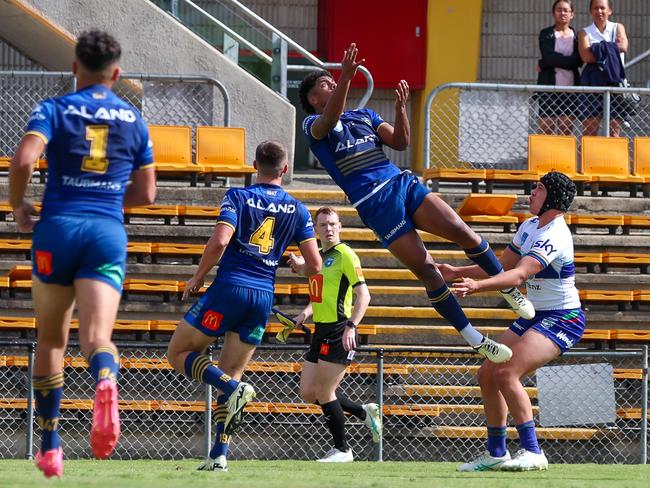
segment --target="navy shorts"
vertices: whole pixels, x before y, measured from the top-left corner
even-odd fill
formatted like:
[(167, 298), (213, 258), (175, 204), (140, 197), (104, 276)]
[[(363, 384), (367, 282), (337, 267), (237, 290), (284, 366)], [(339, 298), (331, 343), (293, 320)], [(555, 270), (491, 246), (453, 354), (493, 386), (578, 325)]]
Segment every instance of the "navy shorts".
[(430, 190), (420, 183), (418, 179), (412, 173), (405, 171), (394, 177), (380, 190), (357, 207), (358, 213), (365, 225), (371, 229), (383, 245), (387, 247), (398, 238), (415, 228), (412, 217), (416, 210), (420, 206)]
[(562, 353), (566, 352), (578, 342), (584, 333), (585, 323), (585, 317), (582, 309), (537, 311), (533, 319), (528, 320), (520, 318), (513, 323), (510, 330), (520, 336), (530, 329), (534, 329), (548, 338), (559, 347)]
[(202, 297), (191, 306), (184, 316), (185, 321), (206, 335), (212, 337), (222, 336), (227, 332), (234, 332), (238, 333), (242, 342), (253, 345), (259, 345), (262, 341), (269, 315), (273, 304), (274, 294), (268, 291), (222, 283), (215, 280)]
[(88, 217), (80, 216), (52, 216), (41, 219), (35, 226), (32, 244), (32, 273), (44, 283), (71, 286), (76, 279), (85, 278), (104, 282), (121, 292), (124, 278), (127, 253), (127, 235), (122, 223), (113, 218), (97, 216)]

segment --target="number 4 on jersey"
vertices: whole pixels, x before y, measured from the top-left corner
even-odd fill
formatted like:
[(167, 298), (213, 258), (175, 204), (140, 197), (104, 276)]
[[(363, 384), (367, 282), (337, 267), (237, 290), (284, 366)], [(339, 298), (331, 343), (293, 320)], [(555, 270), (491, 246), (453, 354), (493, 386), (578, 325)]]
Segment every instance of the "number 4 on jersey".
[(260, 225), (252, 234), (248, 243), (258, 247), (259, 253), (265, 255), (270, 253), (274, 244), (273, 231), (275, 223), (275, 217), (266, 217)]

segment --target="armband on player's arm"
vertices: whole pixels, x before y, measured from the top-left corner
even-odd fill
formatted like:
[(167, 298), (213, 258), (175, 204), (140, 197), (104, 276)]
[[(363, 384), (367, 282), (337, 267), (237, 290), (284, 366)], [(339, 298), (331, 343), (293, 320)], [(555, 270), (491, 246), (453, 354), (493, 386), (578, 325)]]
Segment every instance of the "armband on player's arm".
[(356, 329), (357, 328), (357, 324), (356, 324), (351, 320), (349, 319), (345, 321), (345, 327), (350, 327), (348, 328)]

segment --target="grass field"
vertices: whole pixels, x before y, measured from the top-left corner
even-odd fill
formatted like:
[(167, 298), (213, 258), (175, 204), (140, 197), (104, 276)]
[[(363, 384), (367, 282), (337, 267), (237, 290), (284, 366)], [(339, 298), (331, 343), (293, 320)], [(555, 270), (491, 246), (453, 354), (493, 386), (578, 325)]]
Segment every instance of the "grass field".
[(204, 487), (219, 488), (238, 487), (283, 488), (357, 488), (375, 487), (404, 488), (437, 487), (463, 488), (548, 487), (650, 487), (650, 465), (552, 465), (547, 472), (514, 473), (497, 472), (475, 473), (456, 473), (456, 463), (411, 463), (389, 462), (380, 463), (360, 462), (345, 464), (323, 464), (301, 461), (231, 461), (228, 472), (196, 472), (197, 460), (170, 461), (66, 461), (63, 479), (46, 480), (30, 461), (7, 460), (0, 462), (0, 484), (1, 488), (38, 486), (83, 487), (120, 487), (157, 488), (178, 487), (197, 488)]

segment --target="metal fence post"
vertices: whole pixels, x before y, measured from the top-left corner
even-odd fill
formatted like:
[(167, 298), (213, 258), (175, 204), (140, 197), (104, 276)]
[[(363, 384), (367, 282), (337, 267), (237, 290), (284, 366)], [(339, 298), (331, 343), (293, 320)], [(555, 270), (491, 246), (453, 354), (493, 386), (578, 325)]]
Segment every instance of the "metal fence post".
[(273, 53), (271, 69), (271, 86), (273, 90), (279, 93), (285, 98), (287, 95), (287, 68), (288, 46), (286, 41), (276, 34), (272, 34), (272, 53)]
[[(205, 384), (205, 400), (206, 404), (204, 422), (204, 444), (205, 458), (209, 457), (210, 450), (212, 445), (211, 441), (212, 433), (211, 435), (212, 419), (212, 386), (208, 384)], [(212, 345), (208, 347), (207, 354), (212, 363), (213, 358), (213, 347)]]
[(642, 395), (641, 418), (640, 446), (641, 448), (641, 464), (647, 464), (648, 432), (647, 433), (648, 425), (648, 369), (649, 365), (648, 352), (648, 345), (643, 346), (643, 357), (642, 380)]
[(611, 109), (611, 92), (607, 91), (603, 93), (603, 114), (602, 118), (603, 126), (603, 134), (606, 138), (610, 136), (610, 131)]
[(26, 459), (33, 459), (33, 454), (34, 432), (33, 426), (34, 420), (34, 399), (33, 384), (32, 380), (35, 355), (35, 343), (31, 342), (28, 347), (28, 359), (27, 382), (27, 396), (26, 437), (26, 453), (25, 455)]
[[(383, 406), (384, 364), (384, 352), (382, 348), (377, 351), (377, 378), (376, 393), (377, 403), (379, 407), (379, 413), (383, 424)], [(377, 461), (382, 462), (383, 460), (383, 436), (382, 434), (376, 448)]]

